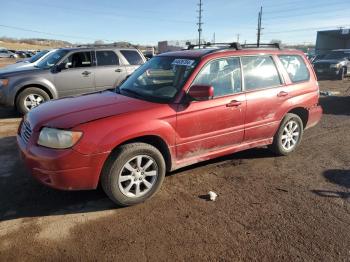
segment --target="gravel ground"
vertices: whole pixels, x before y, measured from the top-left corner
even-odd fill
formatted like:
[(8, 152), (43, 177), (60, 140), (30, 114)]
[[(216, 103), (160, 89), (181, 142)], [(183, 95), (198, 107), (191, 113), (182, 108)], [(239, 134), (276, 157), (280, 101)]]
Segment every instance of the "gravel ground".
[[(19, 122), (18, 116), (8, 109), (0, 109), (0, 261), (74, 260), (155, 261), (183, 260), (192, 261), (214, 260), (225, 261), (350, 261), (350, 102), (350, 80), (342, 81), (320, 81), (321, 89), (339, 92), (336, 96), (321, 97), (320, 101), (324, 109), (322, 121), (314, 128), (307, 130), (300, 148), (293, 154), (287, 157), (276, 157), (264, 148), (250, 150), (185, 168), (168, 175), (160, 192), (151, 200), (137, 206), (117, 209), (101, 191), (65, 192), (53, 190), (40, 185), (27, 174), (18, 157), (15, 139), (16, 129)], [(216, 202), (207, 201), (205, 195), (211, 190), (219, 194)]]

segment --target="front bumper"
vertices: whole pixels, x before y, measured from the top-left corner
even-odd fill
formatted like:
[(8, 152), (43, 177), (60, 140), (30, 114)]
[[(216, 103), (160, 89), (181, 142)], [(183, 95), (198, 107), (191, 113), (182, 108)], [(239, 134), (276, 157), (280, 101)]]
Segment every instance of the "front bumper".
[(340, 69), (338, 68), (317, 68), (316, 66), (315, 71), (317, 76), (322, 77), (335, 77), (339, 75), (340, 71)]
[(21, 137), (17, 134), (17, 141), (20, 151), (21, 156), (27, 168), (33, 176), (36, 179), (43, 184), (56, 189), (67, 190), (83, 190), (94, 189), (97, 187), (101, 171), (104, 163), (108, 156), (109, 152), (90, 155), (84, 155), (72, 149), (60, 150), (51, 149), (24, 142)]
[(307, 129), (314, 126), (318, 124), (321, 119), (323, 111), (321, 106), (318, 105), (313, 107), (308, 110), (309, 111), (309, 115), (307, 124), (305, 129)]

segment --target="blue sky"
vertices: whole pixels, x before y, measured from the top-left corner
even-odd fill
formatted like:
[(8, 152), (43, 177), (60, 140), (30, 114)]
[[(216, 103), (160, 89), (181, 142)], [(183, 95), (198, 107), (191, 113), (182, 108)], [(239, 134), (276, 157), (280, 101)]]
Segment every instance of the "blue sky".
[[(4, 36), (20, 38), (37, 37), (66, 40), (76, 43), (92, 42), (96, 40), (103, 40), (107, 42), (118, 41), (127, 41), (137, 44), (155, 44), (161, 40), (184, 40), (197, 38), (196, 13), (198, 0), (150, 0), (146, 1), (136, 0), (97, 0), (73, 0), (69, 1), (35, 0), (2, 0), (1, 7), (0, 28), (0, 36)], [(268, 42), (272, 39), (279, 39), (286, 43), (293, 43), (314, 42), (316, 37), (316, 31), (322, 29), (333, 29), (339, 26), (350, 27), (350, 6), (348, 0), (319, 0), (315, 1), (305, 0), (203, 0), (203, 34), (206, 41), (211, 41), (215, 32), (217, 42), (222, 41), (235, 41), (240, 33), (240, 41), (254, 42), (256, 38), (257, 15), (261, 4), (263, 8), (263, 29), (262, 42)], [(33, 30), (26, 31), (18, 29)], [(15, 27), (10, 28), (4, 26)]]

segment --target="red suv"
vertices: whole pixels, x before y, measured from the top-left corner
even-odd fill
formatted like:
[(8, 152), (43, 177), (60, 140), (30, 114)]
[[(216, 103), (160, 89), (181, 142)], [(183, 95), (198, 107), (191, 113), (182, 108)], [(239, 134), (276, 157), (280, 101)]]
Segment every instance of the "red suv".
[(243, 150), (268, 145), (277, 155), (286, 155), (294, 151), (300, 143), (304, 130), (317, 124), (321, 118), (322, 110), (319, 104), (319, 87), (312, 67), (302, 52), (271, 47), (259, 48), (232, 44), (228, 46), (212, 47), (167, 53), (154, 57), (142, 66), (123, 83), (115, 92), (107, 91), (50, 101), (29, 112), (21, 123), (17, 138), (22, 155), (33, 176), (46, 185), (57, 189), (72, 190), (95, 189), (100, 182), (104, 190), (115, 203), (125, 206), (140, 203), (154, 195), (159, 189), (167, 172), (202, 161)]

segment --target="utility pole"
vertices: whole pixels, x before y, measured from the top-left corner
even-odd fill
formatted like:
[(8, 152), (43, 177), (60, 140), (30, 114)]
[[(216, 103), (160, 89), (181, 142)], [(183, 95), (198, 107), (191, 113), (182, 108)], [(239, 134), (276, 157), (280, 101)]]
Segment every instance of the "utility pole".
[(203, 3), (202, 5), (202, 0), (199, 0), (199, 2), (198, 7), (199, 5), (198, 14), (199, 12), (198, 20), (198, 24), (197, 22), (198, 28), (198, 35), (199, 33), (198, 41), (199, 49), (201, 46), (201, 41), (202, 27), (203, 23), (202, 22), (202, 16), (203, 8), (202, 10)]
[(215, 41), (215, 33), (214, 31), (213, 36), (212, 43), (215, 43), (216, 39)]
[(239, 43), (240, 38), (240, 34), (235, 35), (237, 36), (237, 43)]
[(262, 18), (262, 7), (261, 5), (260, 11), (258, 15), (258, 21), (257, 36), (257, 47), (261, 46), (260, 45), (261, 31), (263, 28), (261, 27), (262, 23), (261, 24)]

